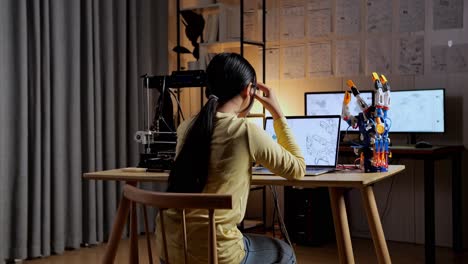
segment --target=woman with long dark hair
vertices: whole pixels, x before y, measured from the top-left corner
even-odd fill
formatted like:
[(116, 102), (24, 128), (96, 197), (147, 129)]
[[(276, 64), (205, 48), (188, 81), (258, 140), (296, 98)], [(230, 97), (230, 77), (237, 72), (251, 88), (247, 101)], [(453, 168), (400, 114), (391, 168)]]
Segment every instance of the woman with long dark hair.
[[(207, 85), (206, 94), (208, 101), (194, 119), (183, 122), (178, 129), (177, 157), (169, 178), (168, 192), (208, 193), (231, 194), (233, 199), (233, 210), (216, 210), (218, 263), (295, 263), (295, 257), (290, 246), (284, 242), (267, 236), (243, 235), (236, 227), (244, 218), (252, 173), (251, 166), (254, 161), (266, 167), (276, 174), (289, 179), (301, 179), (305, 172), (305, 163), (299, 148), (293, 138), (273, 91), (264, 85), (256, 82), (255, 69), (241, 56), (234, 53), (223, 53), (215, 56), (207, 67)], [(207, 263), (208, 242), (208, 218), (206, 210), (189, 210), (186, 212), (188, 239), (189, 263)], [(182, 263), (184, 259), (182, 235), (180, 226), (181, 214), (176, 210), (167, 210), (164, 219), (167, 235), (170, 263)], [(277, 143), (264, 131), (245, 119), (256, 97), (270, 113), (274, 120), (274, 126), (278, 139)], [(159, 256), (163, 256), (161, 230), (157, 228), (157, 243)]]

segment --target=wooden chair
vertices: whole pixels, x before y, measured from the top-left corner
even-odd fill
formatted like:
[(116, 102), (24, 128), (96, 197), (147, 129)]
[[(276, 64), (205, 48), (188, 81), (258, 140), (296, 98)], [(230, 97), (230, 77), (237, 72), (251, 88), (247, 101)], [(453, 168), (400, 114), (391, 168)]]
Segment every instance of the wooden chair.
[[(160, 222), (161, 227), (164, 253), (166, 264), (169, 263), (168, 251), (166, 241), (166, 235), (163, 218), (163, 214), (166, 209), (182, 209), (182, 224), (184, 248), (185, 263), (187, 263), (187, 234), (185, 214), (185, 209), (207, 209), (209, 217), (209, 229), (208, 233), (209, 241), (208, 253), (209, 263), (218, 263), (216, 241), (216, 232), (214, 214), (214, 209), (232, 209), (232, 195), (225, 195), (198, 193), (174, 193), (146, 191), (127, 184), (124, 186), (123, 193), (124, 197), (132, 202), (133, 208), (137, 203), (142, 204), (144, 216), (145, 229), (147, 236), (149, 263), (153, 264), (151, 246), (148, 227), (146, 205), (159, 208)], [(130, 225), (130, 233), (136, 234), (136, 223)], [(136, 245), (132, 250), (138, 250)]]

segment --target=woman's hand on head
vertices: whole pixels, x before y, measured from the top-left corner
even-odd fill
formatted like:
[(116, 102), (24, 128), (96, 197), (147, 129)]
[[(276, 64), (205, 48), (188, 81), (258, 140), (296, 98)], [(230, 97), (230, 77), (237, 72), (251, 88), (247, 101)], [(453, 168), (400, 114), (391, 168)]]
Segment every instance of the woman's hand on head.
[(260, 101), (265, 108), (270, 112), (274, 120), (282, 117), (285, 115), (283, 114), (276, 96), (273, 90), (262, 83), (257, 83), (257, 85), (258, 89), (256, 94), (254, 95), (256, 99)]

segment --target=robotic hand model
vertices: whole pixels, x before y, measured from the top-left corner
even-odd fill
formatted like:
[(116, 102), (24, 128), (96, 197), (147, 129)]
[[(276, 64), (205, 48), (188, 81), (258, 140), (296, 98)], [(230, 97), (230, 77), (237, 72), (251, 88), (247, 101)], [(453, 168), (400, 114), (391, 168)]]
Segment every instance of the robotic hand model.
[(361, 145), (356, 150), (360, 156), (361, 162), (361, 167), (366, 172), (383, 172), (388, 170), (388, 158), (392, 156), (389, 150), (390, 139), (388, 136), (391, 125), (391, 121), (387, 116), (387, 112), (390, 107), (390, 86), (387, 79), (384, 75), (379, 76), (375, 71), (372, 75), (374, 86), (374, 102), (370, 107), (361, 97), (359, 91), (351, 79), (346, 82), (359, 105), (361, 112), (357, 116), (353, 116), (349, 111), (349, 104), (351, 97), (350, 92), (346, 90), (343, 102), (342, 118), (351, 126), (355, 128), (359, 127)]

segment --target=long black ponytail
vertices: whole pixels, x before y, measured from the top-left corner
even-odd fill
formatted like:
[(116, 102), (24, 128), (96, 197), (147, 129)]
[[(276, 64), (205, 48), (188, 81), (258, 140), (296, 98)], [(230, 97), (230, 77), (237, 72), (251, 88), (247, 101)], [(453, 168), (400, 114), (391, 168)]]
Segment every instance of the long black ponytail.
[[(176, 158), (175, 163), (169, 177), (167, 192), (174, 192), (199, 193), (203, 191), (207, 180), (211, 148), (211, 142), (214, 129), (216, 112), (218, 105), (221, 105), (240, 94), (243, 89), (251, 83), (256, 86), (256, 78), (255, 71), (248, 61), (238, 54), (232, 53), (222, 53), (213, 57), (206, 70), (207, 76), (207, 85), (205, 94), (209, 101), (202, 108), (190, 125), (186, 135), (184, 143)], [(250, 106), (253, 102), (253, 96), (250, 103)]]

